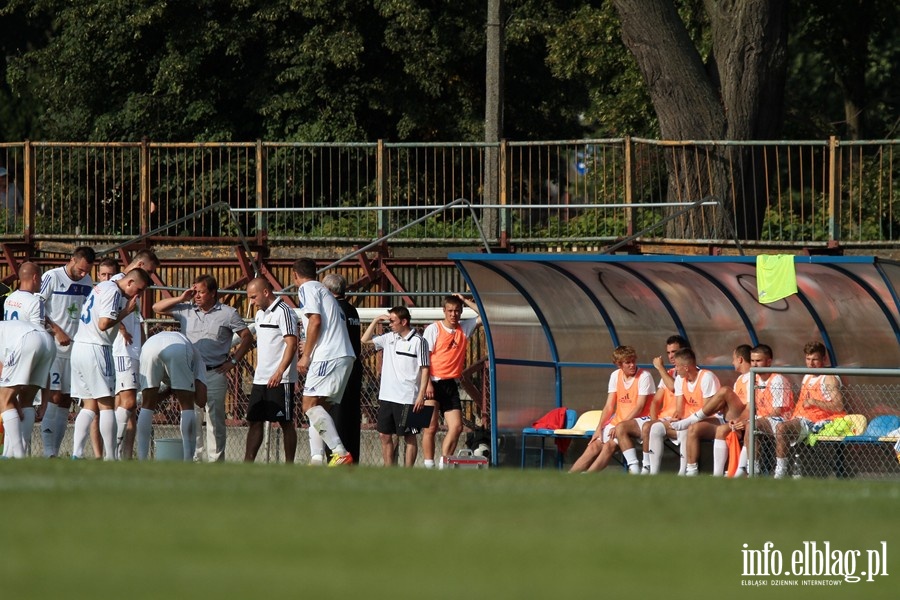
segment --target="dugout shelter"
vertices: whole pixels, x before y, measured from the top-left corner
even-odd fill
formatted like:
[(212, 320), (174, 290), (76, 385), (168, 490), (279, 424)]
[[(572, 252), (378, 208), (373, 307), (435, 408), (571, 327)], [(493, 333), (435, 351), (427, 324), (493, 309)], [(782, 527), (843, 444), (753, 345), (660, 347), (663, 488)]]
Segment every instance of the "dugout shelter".
[(725, 257), (660, 255), (450, 254), (469, 286), (483, 316), (489, 364), (492, 452), (495, 464), (519, 464), (519, 453), (514, 447), (522, 429), (553, 408), (564, 406), (580, 412), (604, 407), (614, 347), (627, 344), (636, 348), (641, 366), (653, 370), (652, 357), (665, 354), (665, 338), (676, 333), (685, 337), (694, 349), (700, 366), (715, 370), (723, 385), (733, 384), (732, 351), (738, 344), (768, 344), (774, 349), (774, 366), (804, 366), (803, 346), (812, 339), (824, 342), (832, 367), (896, 368), (900, 361), (900, 263), (869, 256), (795, 256), (797, 293), (767, 305), (758, 300), (756, 257), (743, 256)]

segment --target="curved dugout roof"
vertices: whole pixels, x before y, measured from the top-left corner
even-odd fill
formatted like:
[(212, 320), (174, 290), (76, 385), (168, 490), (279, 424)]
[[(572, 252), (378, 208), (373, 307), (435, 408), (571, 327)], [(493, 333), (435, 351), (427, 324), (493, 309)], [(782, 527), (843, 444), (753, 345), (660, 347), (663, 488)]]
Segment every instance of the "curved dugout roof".
[(811, 339), (825, 342), (833, 366), (895, 368), (900, 362), (900, 264), (871, 257), (794, 257), (798, 293), (768, 305), (757, 302), (756, 257), (638, 256), (629, 255), (451, 254), (470, 286), (483, 315), (490, 363), (493, 439), (500, 433), (520, 430), (554, 407), (565, 406), (579, 411), (603, 407), (614, 347), (625, 344), (635, 347), (641, 364), (650, 368), (653, 357), (664, 354), (665, 339), (676, 332), (689, 340), (702, 366), (716, 370), (724, 385), (734, 381), (730, 357), (736, 345), (764, 343), (773, 347), (776, 366), (804, 366), (803, 345)]

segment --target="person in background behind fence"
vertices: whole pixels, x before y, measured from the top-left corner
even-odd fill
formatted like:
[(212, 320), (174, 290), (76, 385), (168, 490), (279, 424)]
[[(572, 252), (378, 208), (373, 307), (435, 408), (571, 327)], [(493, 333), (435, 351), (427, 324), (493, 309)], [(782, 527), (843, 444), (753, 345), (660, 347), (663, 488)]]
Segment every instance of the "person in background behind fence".
[(302, 402), (302, 408), (310, 423), (309, 432), (311, 453), (317, 450), (324, 457), (323, 442), (332, 450), (332, 457), (329, 466), (348, 465), (353, 464), (354, 458), (346, 449), (327, 407), (340, 402), (346, 388), (356, 356), (344, 323), (345, 317), (336, 299), (317, 279), (316, 264), (312, 258), (302, 258), (295, 261), (293, 268), (293, 279), (298, 288), (298, 302), (306, 338), (297, 365), (298, 372), (305, 377)]
[[(417, 457), (417, 432), (410, 430), (406, 422), (409, 411), (419, 412), (424, 408), (425, 392), (429, 378), (429, 354), (427, 342), (410, 325), (410, 312), (405, 306), (396, 306), (387, 313), (376, 317), (368, 327), (362, 338), (363, 343), (372, 344), (376, 349), (384, 351), (381, 370), (377, 424), (384, 466), (394, 466), (397, 447), (393, 436), (403, 436), (406, 444), (404, 466), (413, 468)], [(390, 326), (390, 332), (375, 336), (376, 327), (387, 321)]]
[(9, 173), (5, 167), (0, 167), (0, 211), (5, 211), (6, 233), (12, 233), (16, 232), (17, 219), (21, 219), (24, 205), (22, 196), (15, 181), (10, 181)]
[(340, 402), (331, 406), (331, 413), (341, 439), (348, 452), (359, 460), (360, 455), (361, 395), (363, 372), (361, 358), (361, 326), (358, 311), (346, 297), (347, 281), (341, 274), (331, 273), (323, 278), (322, 283), (335, 297), (345, 317), (344, 321), (356, 358), (346, 387)]
[(93, 288), (93, 282), (89, 274), (96, 257), (93, 248), (82, 246), (75, 249), (67, 265), (46, 271), (42, 278), (40, 295), (45, 303), (47, 328), (54, 336), (57, 348), (56, 358), (50, 372), (49, 385), (42, 393), (42, 406), (37, 417), (41, 419), (41, 433), (45, 457), (57, 456), (67, 428), (72, 399), (71, 394), (71, 357), (72, 341), (79, 327), (82, 307)]
[[(199, 351), (205, 364), (207, 392), (206, 407), (207, 429), (205, 446), (203, 438), (200, 415), (197, 420), (196, 459), (200, 461), (221, 462), (225, 460), (225, 449), (227, 437), (225, 407), (225, 400), (228, 388), (228, 373), (234, 370), (253, 344), (253, 336), (235, 309), (219, 302), (217, 298), (218, 283), (212, 275), (200, 275), (193, 281), (193, 286), (178, 296), (157, 301), (153, 306), (154, 312), (170, 315), (178, 321), (184, 334)], [(239, 336), (240, 342), (234, 353), (230, 354), (234, 333)]]
[[(443, 468), (444, 458), (454, 454), (463, 428), (462, 421), (462, 408), (457, 379), (461, 377), (465, 361), (468, 339), (482, 322), (475, 303), (458, 294), (445, 297), (443, 303), (444, 320), (431, 323), (422, 334), (425, 339), (431, 352), (431, 377), (426, 390), (426, 404), (436, 405), (431, 424), (423, 433), (423, 447), (424, 463), (426, 468), (434, 468), (435, 440), (438, 427), (438, 411), (443, 416), (447, 430), (442, 446), (442, 451), (439, 467)], [(476, 313), (476, 318), (461, 320), (464, 303)]]
[(263, 440), (265, 422), (278, 422), (282, 430), (286, 465), (294, 463), (297, 444), (297, 434), (294, 422), (294, 392), (298, 379), (297, 371), (298, 325), (296, 313), (279, 297), (275, 295), (271, 283), (263, 278), (255, 278), (248, 283), (247, 292), (249, 301), (258, 308), (255, 318), (257, 342), (257, 362), (247, 412), (248, 427), (244, 462), (254, 462)]

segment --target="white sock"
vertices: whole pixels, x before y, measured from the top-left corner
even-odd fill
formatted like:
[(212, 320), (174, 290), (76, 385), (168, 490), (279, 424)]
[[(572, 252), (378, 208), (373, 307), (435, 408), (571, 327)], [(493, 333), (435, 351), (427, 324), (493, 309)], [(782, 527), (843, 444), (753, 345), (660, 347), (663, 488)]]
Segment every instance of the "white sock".
[(638, 473), (640, 470), (640, 466), (639, 462), (637, 458), (637, 451), (633, 448), (625, 450), (622, 453), (630, 472), (633, 473)]
[(32, 437), (35, 420), (35, 410), (33, 406), (22, 408), (23, 417), (21, 423), (21, 434), (24, 456), (26, 457), (30, 456)]
[(46, 406), (44, 415), (41, 424), (41, 435), (43, 446), (43, 457), (49, 457), (55, 456), (54, 446), (56, 422), (56, 413), (58, 409), (57, 405), (48, 401)]
[(310, 453), (311, 459), (318, 457), (320, 460), (324, 460), (324, 443), (317, 429), (311, 424), (308, 430)]
[(56, 419), (55, 423), (53, 445), (54, 455), (59, 455), (65, 435), (68, 429), (68, 422), (71, 409), (69, 408), (58, 408), (56, 415)]
[(698, 473), (698, 463), (690, 463), (686, 464), (686, 468), (685, 473), (686, 476), (696, 476)]
[(82, 458), (85, 444), (89, 436), (91, 424), (95, 418), (95, 414), (92, 410), (83, 409), (79, 411), (74, 424), (74, 436), (72, 456), (76, 458)]
[(728, 458), (728, 447), (725, 440), (715, 439), (713, 446), (713, 455), (714, 461), (713, 472), (713, 476), (724, 476), (725, 468)]
[(21, 433), (21, 424), (18, 412), (14, 407), (3, 412), (0, 416), (2, 420), (5, 432), (4, 445), (4, 451), (7, 445), (10, 447), (8, 455), (11, 458), (24, 458), (24, 450), (22, 446)]
[(677, 440), (679, 447), (680, 457), (679, 470), (678, 475), (684, 475), (686, 470), (687, 461), (686, 456), (686, 443), (688, 434), (686, 430), (677, 431)]
[(748, 457), (747, 446), (742, 447), (738, 463), (738, 469), (742, 469), (746, 472), (748, 465)]
[(194, 410), (182, 410), (180, 427), (183, 444), (183, 456), (184, 460), (189, 462), (193, 460), (195, 449), (196, 439), (194, 433), (194, 429), (196, 421), (196, 414)]
[(434, 460), (430, 459), (425, 459), (423, 460), (424, 466), (424, 468), (429, 469), (433, 469), (435, 466)]
[(332, 451), (334, 453), (340, 456), (345, 456), (347, 452), (342, 443), (333, 420), (326, 410), (321, 406), (316, 405), (307, 410), (306, 415), (310, 422), (310, 426), (315, 428), (324, 441)]
[(152, 428), (154, 411), (146, 408), (142, 408), (139, 412), (136, 424), (136, 438), (135, 442), (137, 455), (138, 460), (147, 460), (149, 456), (150, 440), (152, 436)]
[(651, 474), (657, 474), (660, 469), (664, 447), (664, 442), (666, 435), (666, 429), (664, 423), (658, 422), (652, 425), (649, 434), (649, 461)]
[(776, 458), (776, 462), (775, 477), (778, 478), (782, 477), (787, 474), (788, 468), (788, 458)]
[(701, 409), (687, 417), (678, 421), (671, 423), (671, 427), (677, 431), (687, 429), (691, 425), (700, 421), (706, 418), (705, 414)]
[(114, 410), (110, 409), (101, 409), (99, 419), (100, 431), (104, 449), (104, 461), (112, 461), (117, 460), (116, 451), (116, 422)]
[(128, 421), (132, 413), (123, 407), (117, 407), (115, 410), (115, 414), (117, 438), (117, 449), (122, 445), (125, 435)]

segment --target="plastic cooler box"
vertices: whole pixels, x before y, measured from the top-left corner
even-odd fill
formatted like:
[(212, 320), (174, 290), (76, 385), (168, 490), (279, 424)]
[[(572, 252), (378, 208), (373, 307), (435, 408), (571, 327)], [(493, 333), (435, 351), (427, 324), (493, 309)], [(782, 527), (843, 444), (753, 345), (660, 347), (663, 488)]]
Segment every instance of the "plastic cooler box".
[(487, 457), (475, 456), (471, 450), (465, 449), (460, 449), (455, 456), (445, 457), (445, 468), (462, 468), (475, 469), (488, 468), (489, 462)]

